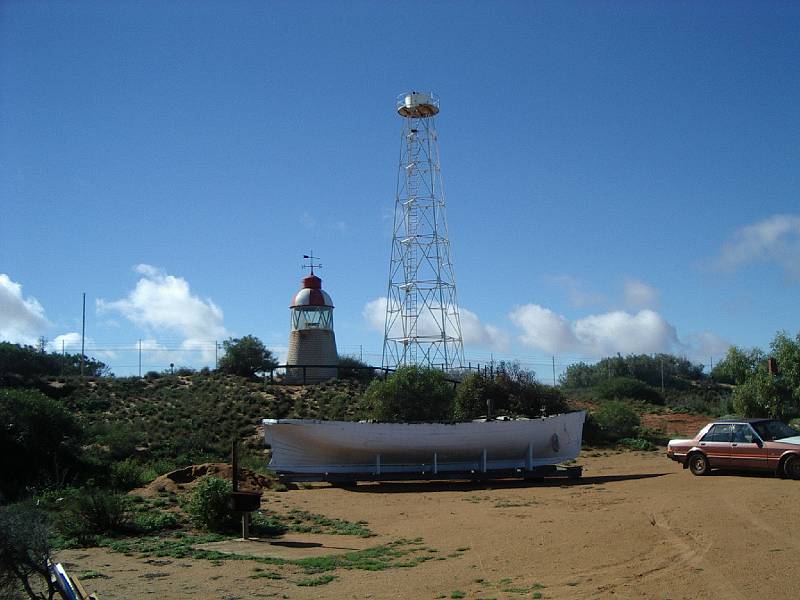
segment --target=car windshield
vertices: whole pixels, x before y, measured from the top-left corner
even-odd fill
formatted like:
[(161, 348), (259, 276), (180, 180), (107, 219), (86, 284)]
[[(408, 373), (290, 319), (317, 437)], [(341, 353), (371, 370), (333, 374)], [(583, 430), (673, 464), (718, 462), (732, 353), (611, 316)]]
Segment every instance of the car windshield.
[(766, 441), (779, 440), (800, 435), (800, 432), (778, 420), (772, 420), (762, 422), (752, 423), (753, 427), (762, 439)]

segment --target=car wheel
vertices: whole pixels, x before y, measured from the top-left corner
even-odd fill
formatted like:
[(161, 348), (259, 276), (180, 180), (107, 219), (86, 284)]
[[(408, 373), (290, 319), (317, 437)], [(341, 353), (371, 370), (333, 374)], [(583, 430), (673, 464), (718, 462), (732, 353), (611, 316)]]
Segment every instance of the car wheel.
[(689, 468), (692, 473), (697, 476), (701, 476), (707, 474), (709, 470), (709, 465), (708, 460), (705, 455), (699, 452), (696, 452), (689, 457)]
[(783, 469), (786, 476), (796, 480), (800, 480), (800, 456), (794, 455), (790, 455), (784, 462)]

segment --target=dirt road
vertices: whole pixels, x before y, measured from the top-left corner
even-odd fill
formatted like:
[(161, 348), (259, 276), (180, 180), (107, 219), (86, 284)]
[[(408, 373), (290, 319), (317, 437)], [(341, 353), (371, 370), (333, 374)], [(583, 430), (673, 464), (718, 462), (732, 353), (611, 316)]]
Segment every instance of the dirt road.
[[(254, 566), (250, 561), (209, 561), (182, 559), (146, 560), (97, 549), (63, 552), (58, 558), (71, 564), (74, 573), (93, 570), (106, 576), (86, 582), (104, 598), (318, 598), (485, 598), (604, 598), (705, 599), (797, 598), (800, 587), (800, 482), (750, 475), (715, 475), (695, 478), (659, 453), (589, 453), (578, 460), (586, 467), (581, 481), (538, 484), (496, 483), (487, 486), (455, 483), (361, 484), (354, 491), (320, 486), (265, 495), (266, 506), (293, 507), (351, 521), (365, 520), (380, 537), (370, 540), (326, 535), (314, 550), (336, 552), (399, 538), (421, 538), (445, 560), (431, 560), (413, 567), (379, 571), (337, 569), (333, 582), (313, 587), (301, 587), (288, 579), (252, 578)], [(309, 542), (274, 547), (274, 556), (308, 556)], [(271, 553), (268, 544), (261, 541), (259, 552)]]

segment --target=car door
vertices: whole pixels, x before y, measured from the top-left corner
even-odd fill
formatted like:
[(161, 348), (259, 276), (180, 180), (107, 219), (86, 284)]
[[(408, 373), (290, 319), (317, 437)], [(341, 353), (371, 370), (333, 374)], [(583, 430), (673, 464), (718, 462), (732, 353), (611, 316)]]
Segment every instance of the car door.
[(733, 424), (715, 424), (709, 430), (701, 439), (699, 443), (700, 448), (704, 451), (712, 468), (730, 468), (731, 458), (730, 460), (732, 438), (733, 434)]
[(730, 454), (730, 466), (734, 469), (768, 469), (768, 450), (758, 437), (752, 427), (747, 423), (742, 424), (735, 424), (734, 428)]

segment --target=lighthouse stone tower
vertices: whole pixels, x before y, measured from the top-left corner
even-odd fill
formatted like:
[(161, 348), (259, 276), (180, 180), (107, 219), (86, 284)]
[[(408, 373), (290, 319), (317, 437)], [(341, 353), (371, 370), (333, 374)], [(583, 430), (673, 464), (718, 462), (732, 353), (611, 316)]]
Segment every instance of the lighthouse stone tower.
[[(333, 326), (333, 303), (329, 294), (322, 289), (322, 280), (313, 273), (313, 265), (310, 275), (302, 279), (302, 287), (294, 296), (290, 305), (291, 325), (287, 358), (287, 365), (306, 365), (305, 374), (305, 381), (310, 383), (318, 382), (337, 377), (338, 357)], [(304, 376), (303, 368), (287, 368), (287, 378), (291, 380), (302, 381)]]

